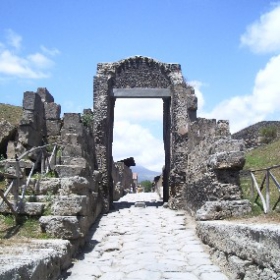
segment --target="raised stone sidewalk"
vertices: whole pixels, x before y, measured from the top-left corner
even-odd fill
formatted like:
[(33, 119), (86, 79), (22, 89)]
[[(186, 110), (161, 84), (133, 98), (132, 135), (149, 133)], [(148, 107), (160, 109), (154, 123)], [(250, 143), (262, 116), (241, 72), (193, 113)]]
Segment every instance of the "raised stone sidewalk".
[[(220, 270), (217, 266), (212, 263), (204, 246), (196, 236), (194, 222), (182, 211), (176, 211), (168, 209), (162, 207), (157, 194), (153, 193), (139, 193), (137, 194), (128, 194), (115, 204), (115, 210), (106, 215), (104, 215), (92, 230), (92, 236), (84, 252), (75, 262), (72, 268), (66, 271), (64, 275), (59, 279), (76, 280), (103, 280), (107, 279), (114, 280), (121, 279), (134, 280), (141, 279), (145, 280), (174, 279), (199, 280), (207, 280), (211, 279), (220, 280), (224, 280), (228, 279)], [(145, 201), (146, 208), (143, 203), (139, 203), (139, 201)]]

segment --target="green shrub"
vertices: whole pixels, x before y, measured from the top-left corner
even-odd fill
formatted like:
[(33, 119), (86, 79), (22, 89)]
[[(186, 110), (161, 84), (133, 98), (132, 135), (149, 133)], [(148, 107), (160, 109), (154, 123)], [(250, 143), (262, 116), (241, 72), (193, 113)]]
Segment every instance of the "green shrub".
[(82, 122), (85, 126), (90, 127), (93, 121), (93, 114), (83, 114), (81, 117)]
[(260, 134), (262, 138), (262, 142), (267, 144), (271, 142), (275, 139), (277, 138), (277, 127), (273, 125), (265, 127), (264, 127), (260, 130)]

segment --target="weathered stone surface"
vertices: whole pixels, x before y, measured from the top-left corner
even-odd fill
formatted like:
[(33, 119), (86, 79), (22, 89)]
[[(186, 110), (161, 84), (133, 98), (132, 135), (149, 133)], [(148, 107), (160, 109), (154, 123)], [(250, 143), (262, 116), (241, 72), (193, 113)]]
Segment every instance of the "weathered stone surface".
[(40, 97), (37, 93), (29, 91), (25, 91), (27, 92), (24, 92), (23, 107), (23, 109), (27, 110), (36, 111), (43, 111), (43, 104)]
[(6, 151), (7, 146), (9, 141), (10, 140), (15, 137), (16, 129), (16, 127), (8, 122), (9, 121), (4, 120), (0, 120), (0, 151)]
[(61, 183), (61, 182), (60, 178), (48, 178), (44, 179), (44, 178), (40, 180), (38, 184), (34, 184), (30, 186), (30, 189), (33, 190), (36, 195), (42, 195), (51, 194), (49, 195), (57, 194), (59, 189), (60, 189)]
[(91, 214), (92, 214), (92, 207), (93, 201), (90, 201), (90, 196), (82, 195), (72, 195), (70, 196), (60, 196), (55, 199), (52, 205), (52, 214), (55, 216), (77, 216), (75, 215), (83, 216), (87, 216)]
[[(224, 267), (232, 277), (231, 279), (243, 279), (249, 280), (254, 279), (259, 279), (263, 280), (268, 279), (277, 279), (276, 275), (280, 276), (280, 270), (279, 253), (280, 255), (279, 242), (280, 230), (278, 224), (246, 224), (216, 221), (208, 221), (206, 222), (198, 222), (197, 227), (197, 233), (204, 243), (210, 246), (213, 253), (213, 259), (222, 262)], [(242, 277), (237, 278), (237, 275)]]
[(90, 190), (95, 190), (95, 186), (90, 183), (88, 179), (87, 179), (83, 177), (75, 176), (73, 177), (61, 178), (61, 185), (60, 194), (63, 195), (77, 194), (80, 195), (88, 195)]
[(221, 152), (210, 155), (208, 162), (209, 167), (213, 169), (242, 169), (245, 163), (245, 159), (244, 152), (240, 151), (223, 151), (225, 152)]
[(60, 120), (46, 120), (46, 126), (47, 136), (56, 136), (60, 134), (61, 127), (62, 125)]
[(53, 97), (46, 88), (40, 87), (37, 90), (37, 92), (43, 102), (45, 102), (49, 103), (54, 102), (54, 98)]
[(33, 147), (40, 146), (42, 143), (42, 139), (43, 135), (41, 131), (35, 130), (32, 126), (26, 125), (21, 125), (18, 132), (18, 141), (23, 145), (29, 147)]
[[(19, 211), (21, 214), (33, 216), (41, 216), (44, 210), (45, 204), (40, 202), (24, 202), (20, 208), (19, 207)], [(5, 204), (7, 203), (3, 203), (0, 208), (0, 213), (8, 214), (12, 214), (12, 212), (10, 208)], [(14, 204), (12, 203), (11, 203), (12, 205)]]
[(51, 103), (44, 103), (45, 115), (45, 119), (48, 120), (56, 120), (60, 119), (61, 110), (61, 106), (60, 105), (53, 102)]
[(57, 238), (67, 239), (72, 240), (77, 239), (84, 236), (84, 235), (81, 230), (79, 222), (77, 217), (73, 216), (42, 216), (39, 220), (41, 226), (43, 231), (47, 232), (51, 236)]
[(1, 247), (0, 264), (0, 280), (16, 279), (27, 280), (27, 279), (54, 280), (58, 279), (62, 271), (70, 266), (71, 262), (71, 245), (69, 241), (65, 240), (36, 240), (28, 239), (28, 241), (22, 239), (20, 243), (15, 241), (15, 246)]
[(249, 201), (247, 200), (234, 200), (232, 201), (226, 200), (222, 201), (207, 201), (201, 208), (197, 210), (196, 215), (196, 220), (216, 220), (228, 218), (233, 216), (235, 217), (237, 216), (241, 216), (247, 214), (251, 212), (251, 205)]
[(60, 178), (67, 177), (79, 176), (82, 177), (90, 177), (91, 175), (88, 168), (83, 166), (77, 165), (56, 165), (55, 168), (55, 170), (58, 174)]
[(81, 115), (78, 113), (65, 113), (64, 116), (64, 126), (63, 124), (64, 129), (68, 130), (69, 131), (76, 131), (77, 127), (79, 124), (82, 125), (81, 120)]

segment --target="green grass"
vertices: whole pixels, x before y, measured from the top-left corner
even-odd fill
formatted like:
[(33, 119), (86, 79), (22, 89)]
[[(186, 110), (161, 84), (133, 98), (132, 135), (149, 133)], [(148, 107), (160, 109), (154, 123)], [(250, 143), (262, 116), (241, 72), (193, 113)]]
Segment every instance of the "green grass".
[[(277, 140), (271, 143), (257, 148), (247, 152), (246, 155), (246, 162), (243, 170), (252, 170), (266, 168), (271, 166), (280, 164), (280, 140)], [(248, 199), (252, 202), (253, 208), (253, 213), (259, 215), (262, 210), (261, 201), (259, 198), (256, 202), (255, 200), (257, 193), (255, 190), (254, 198), (251, 197), (251, 178), (246, 176), (247, 177), (241, 177), (241, 185), (243, 197)], [(279, 191), (275, 185), (270, 177), (270, 209), (274, 205), (277, 200), (279, 196)], [(254, 173), (260, 188), (263, 179), (265, 175), (265, 171), (258, 171)], [(274, 175), (278, 182), (280, 182), (280, 168), (271, 170), (271, 173)], [(265, 197), (265, 188), (264, 186), (262, 193)], [(280, 208), (280, 202), (279, 205), (276, 209), (278, 212)]]
[(16, 106), (0, 103), (0, 120), (3, 118), (12, 124), (16, 126), (20, 125), (19, 124), (19, 122), (22, 116), (22, 107)]
[(10, 215), (1, 215), (0, 213), (0, 239), (8, 239), (14, 237), (36, 238), (37, 239), (46, 239), (50, 238), (46, 233), (42, 233), (38, 219), (38, 218), (29, 217), (25, 216), (21, 216), (19, 217), (20, 223), (16, 224), (14, 216)]

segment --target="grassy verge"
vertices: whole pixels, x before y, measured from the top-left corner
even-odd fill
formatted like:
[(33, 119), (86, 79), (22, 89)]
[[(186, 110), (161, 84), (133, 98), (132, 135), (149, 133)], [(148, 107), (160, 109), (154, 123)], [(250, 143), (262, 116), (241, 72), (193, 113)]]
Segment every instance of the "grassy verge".
[(14, 216), (10, 215), (1, 215), (0, 213), (0, 245), (2, 240), (2, 242), (6, 239), (23, 237), (27, 238), (46, 239), (50, 238), (46, 233), (42, 233), (41, 230), (38, 219), (37, 218), (22, 216), (20, 218), (20, 224), (16, 225), (15, 221)]
[[(246, 162), (244, 170), (252, 170), (270, 167), (271, 166), (280, 164), (280, 140), (277, 141), (252, 150), (246, 153)], [(250, 176), (241, 176), (241, 185), (243, 197), (248, 199), (252, 202), (253, 208), (253, 215), (261, 215), (263, 212), (260, 199), (256, 200), (257, 193), (255, 190), (253, 198), (252, 195), (251, 186), (252, 184)], [(270, 209), (275, 204), (279, 196), (280, 192), (270, 177)], [(254, 173), (260, 188), (261, 185), (265, 175), (265, 171), (258, 171)], [(280, 168), (271, 170), (271, 172), (279, 183), (280, 181)], [(275, 214), (280, 211), (280, 202), (276, 208)], [(263, 187), (262, 193), (265, 198), (266, 186)]]
[(0, 120), (3, 118), (12, 124), (16, 126), (18, 125), (20, 120), (22, 116), (22, 107), (16, 106), (0, 103)]

